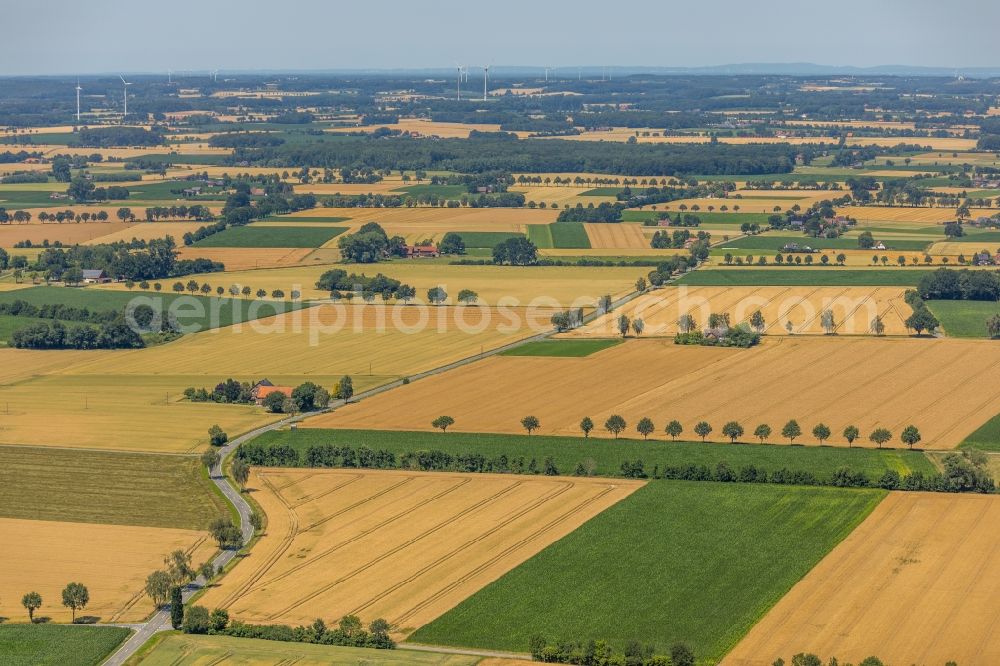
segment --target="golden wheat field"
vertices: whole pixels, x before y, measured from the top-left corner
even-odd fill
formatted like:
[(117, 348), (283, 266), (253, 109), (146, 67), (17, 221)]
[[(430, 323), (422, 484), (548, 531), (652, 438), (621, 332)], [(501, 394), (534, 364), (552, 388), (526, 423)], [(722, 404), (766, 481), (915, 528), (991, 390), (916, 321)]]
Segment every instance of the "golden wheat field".
[[(226, 269), (226, 273), (256, 269), (287, 267), (302, 264), (306, 258), (313, 250), (306, 248), (209, 248), (182, 246), (178, 248), (178, 258), (183, 259), (204, 258), (224, 263)], [(218, 283), (219, 275), (205, 277), (213, 277)], [(231, 283), (228, 279), (223, 280), (227, 285)]]
[(307, 379), (311, 376), (368, 375), (394, 377), (416, 373), (522, 339), (550, 326), (551, 308), (436, 307), (326, 304), (268, 318), (188, 335), (172, 343), (151, 348), (110, 353), (91, 364), (81, 364), (63, 372), (74, 375), (136, 375), (148, 379), (195, 375), (223, 379), (230, 376), (261, 377), (272, 375), (291, 375)]
[(588, 223), (584, 227), (592, 247), (598, 249), (645, 249), (650, 248), (650, 240), (644, 232), (644, 227), (637, 224), (609, 223)]
[(76, 615), (97, 617), (102, 622), (140, 622), (154, 610), (144, 591), (146, 575), (163, 566), (163, 558), (177, 548), (190, 552), (195, 566), (207, 561), (216, 550), (214, 543), (202, 532), (174, 529), (0, 518), (0, 614), (12, 622), (28, 622), (27, 613), (20, 603), (22, 596), (29, 591), (38, 591), (44, 603), (35, 613), (36, 617), (47, 617), (56, 622), (70, 622), (71, 610), (61, 605), (61, 591), (69, 582), (80, 582), (88, 587), (91, 602)]
[[(46, 240), (53, 242), (58, 241), (68, 245), (80, 243), (101, 242), (108, 236), (116, 236), (123, 233), (127, 235), (129, 229), (137, 225), (116, 222), (99, 222), (77, 223), (73, 222), (57, 223), (33, 223), (27, 224), (0, 225), (0, 247), (11, 247), (22, 241), (30, 241), (34, 244), (40, 244)], [(100, 209), (82, 209), (74, 207), (75, 212), (95, 212)], [(32, 209), (32, 214), (36, 216), (42, 209)], [(53, 209), (49, 212), (63, 211), (67, 208)], [(111, 210), (109, 214), (113, 217), (115, 211)]]
[(330, 292), (315, 288), (316, 280), (325, 272), (333, 268), (370, 276), (380, 273), (414, 287), (417, 291), (416, 302), (426, 302), (427, 291), (434, 287), (443, 287), (449, 296), (449, 302), (454, 304), (461, 289), (471, 289), (479, 295), (479, 305), (528, 305), (532, 303), (553, 307), (575, 305), (589, 308), (604, 294), (621, 295), (631, 290), (635, 282), (647, 269), (632, 267), (582, 267), (568, 266), (552, 267), (470, 266), (429, 263), (415, 258), (376, 266), (352, 264), (332, 266), (307, 264), (294, 267), (254, 270), (228, 270), (222, 278), (217, 273), (191, 276), (198, 281), (225, 285), (249, 285), (253, 289), (263, 288), (269, 293), (275, 289), (282, 289), (287, 295), (293, 289), (299, 290), (305, 299), (329, 298)]
[(1000, 395), (982, 391), (982, 384), (1000, 368), (1000, 349), (965, 340), (896, 338), (795, 336), (765, 339), (762, 345), (748, 350), (679, 346), (666, 339), (633, 340), (582, 358), (534, 357), (494, 357), (394, 390), (390, 396), (379, 396), (306, 421), (305, 426), (399, 430), (430, 429), (430, 421), (444, 413), (457, 421), (451, 429), (469, 432), (521, 433), (520, 418), (529, 413), (541, 419), (540, 434), (577, 435), (580, 419), (588, 415), (600, 427), (611, 414), (623, 415), (632, 433), (639, 418), (650, 416), (661, 434), (666, 421), (677, 419), (684, 425), (688, 439), (695, 424), (703, 419), (715, 428), (709, 439), (720, 441), (723, 423), (737, 419), (750, 433), (759, 422), (771, 425), (777, 442), (784, 441), (777, 434), (789, 418), (798, 420), (804, 435), (795, 442), (816, 443), (810, 430), (822, 421), (836, 433), (828, 444), (847, 445), (838, 435), (846, 425), (855, 424), (865, 436), (877, 427), (886, 427), (897, 437), (905, 425), (916, 424), (923, 436), (922, 447), (950, 449), (1000, 410)]
[(805, 651), (856, 663), (873, 654), (891, 664), (1000, 664), (1000, 632), (995, 631), (1000, 610), (1000, 538), (995, 527), (1000, 521), (1000, 497), (896, 492), (884, 499), (869, 517), (779, 601), (721, 663), (731, 666), (767, 666), (776, 658)]
[[(867, 221), (916, 223), (927, 224), (948, 222), (956, 220), (955, 208), (945, 207), (932, 208), (926, 207), (851, 206), (837, 208), (838, 214), (848, 216), (856, 219), (860, 222)], [(995, 209), (969, 209), (973, 218), (983, 215), (988, 216), (996, 212), (996, 210)]]
[(590, 478), (555, 479), (533, 476), (411, 472), (404, 471), (255, 469), (250, 482), (255, 497), (268, 517), (267, 530), (250, 556), (203, 596), (205, 606), (227, 608), (233, 617), (250, 622), (301, 624), (316, 618), (356, 614), (365, 622), (382, 617), (397, 627), (396, 633), (404, 636), (447, 610), (643, 485), (638, 482)]
[(172, 236), (179, 246), (183, 246), (182, 238), (185, 233), (194, 232), (199, 228), (205, 226), (205, 222), (141, 222), (91, 240), (84, 244), (109, 243), (120, 241), (128, 242), (133, 239), (146, 240), (152, 240)]
[(590, 203), (596, 205), (602, 202), (615, 202), (615, 196), (583, 196), (583, 193), (593, 189), (592, 187), (580, 186), (534, 186), (524, 187), (516, 185), (510, 188), (512, 192), (524, 193), (526, 201), (543, 202), (548, 205), (555, 204), (562, 208), (566, 203), (573, 207), (579, 202), (585, 206)]
[(623, 313), (631, 319), (641, 318), (645, 325), (644, 336), (674, 336), (678, 331), (678, 322), (682, 315), (691, 315), (700, 329), (707, 326), (710, 314), (728, 314), (732, 325), (747, 323), (756, 311), (761, 312), (765, 323), (763, 332), (769, 335), (827, 334), (822, 324), (822, 313), (829, 309), (833, 314), (833, 332), (839, 335), (870, 334), (872, 319), (881, 316), (886, 335), (904, 335), (908, 332), (903, 322), (913, 311), (903, 300), (904, 288), (872, 287), (690, 287), (681, 285), (652, 291), (607, 314), (601, 316), (581, 328), (565, 333), (561, 337), (613, 337), (618, 335), (618, 318)]

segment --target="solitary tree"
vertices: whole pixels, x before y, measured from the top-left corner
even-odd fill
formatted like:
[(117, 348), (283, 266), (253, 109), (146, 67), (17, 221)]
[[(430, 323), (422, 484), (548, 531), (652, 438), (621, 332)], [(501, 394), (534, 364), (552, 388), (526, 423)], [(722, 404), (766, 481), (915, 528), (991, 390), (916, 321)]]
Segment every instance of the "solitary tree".
[(223, 446), (228, 440), (228, 436), (219, 425), (214, 425), (208, 429), (208, 433), (210, 437), (210, 443), (214, 446)]
[(701, 437), (703, 442), (704, 442), (706, 438), (713, 430), (712, 426), (705, 421), (699, 421), (694, 428), (694, 433)]
[(38, 592), (29, 592), (22, 597), (22, 604), (29, 614), (29, 621), (33, 623), (34, 621), (34, 613), (42, 604), (42, 598)]
[(697, 325), (694, 317), (690, 314), (683, 314), (678, 321), (678, 328), (681, 333), (688, 333), (694, 330)]
[(628, 316), (624, 313), (619, 316), (617, 321), (619, 333), (624, 337), (627, 335), (631, 327), (631, 322)]
[(232, 465), (231, 470), (233, 478), (240, 486), (242, 491), (244, 490), (249, 477), (249, 465), (241, 459), (235, 459)]
[(995, 314), (988, 318), (986, 324), (987, 330), (989, 337), (993, 339), (1000, 338), (1000, 315)]
[(876, 428), (869, 436), (869, 440), (876, 444), (880, 448), (886, 443), (892, 439), (892, 434), (888, 429), (882, 428)]
[(829, 438), (831, 434), (831, 431), (829, 427), (822, 423), (820, 423), (813, 428), (812, 433), (815, 438), (822, 444), (823, 444), (825, 440)]
[(667, 425), (665, 429), (666, 433), (671, 437), (674, 442), (676, 439), (683, 431), (682, 425), (679, 421), (675, 420), (671, 420)]
[(781, 432), (782, 436), (789, 439), (790, 443), (794, 441), (794, 439), (802, 434), (799, 424), (793, 419), (785, 424)]
[(528, 415), (521, 419), (521, 424), (524, 429), (528, 432), (529, 436), (533, 433), (532, 432), (540, 427), (540, 422), (538, 418), (532, 415)]
[(831, 335), (836, 331), (836, 323), (832, 309), (825, 309), (821, 314), (821, 324), (826, 334)]
[(89, 602), (89, 591), (82, 583), (72, 582), (66, 586), (62, 592), (62, 604), (72, 610), (72, 622), (75, 623), (75, 615), (77, 610), (81, 610), (85, 608)]
[(201, 459), (202, 464), (210, 471), (219, 463), (220, 455), (215, 449), (208, 449), (202, 454)]
[(725, 424), (722, 429), (722, 434), (727, 437), (729, 437), (732, 443), (735, 443), (738, 438), (743, 436), (744, 432), (743, 426), (739, 423), (735, 421), (730, 421)]
[(475, 304), (478, 300), (478, 294), (474, 291), (468, 289), (464, 289), (459, 291), (457, 298), (458, 302), (465, 305)]
[(241, 294), (245, 299), (249, 297), (252, 292), (252, 290), (250, 286), (243, 286), (241, 290)]
[(853, 425), (849, 425), (844, 429), (842, 434), (849, 445), (849, 447), (852, 446), (853, 442), (860, 436), (860, 432), (858, 428)]
[(935, 329), (939, 326), (939, 321), (926, 306), (919, 307), (903, 322), (908, 329), (913, 329), (919, 337), (925, 330), (933, 333)]
[(435, 286), (428, 290), (427, 297), (428, 302), (432, 304), (437, 305), (446, 301), (448, 297), (447, 293), (441, 286)]
[(173, 585), (183, 585), (195, 579), (196, 573), (192, 567), (192, 562), (190, 553), (180, 549), (176, 549), (163, 559), (166, 567), (166, 572), (170, 578)]
[(166, 603), (172, 584), (169, 574), (164, 571), (158, 570), (153, 572), (147, 577), (145, 585), (145, 590), (147, 594), (153, 602), (155, 608), (159, 608)]
[(354, 394), (353, 382), (351, 377), (346, 375), (341, 378), (336, 387), (334, 393), (336, 398), (342, 400), (348, 401)]
[(922, 437), (917, 427), (911, 424), (905, 427), (901, 433), (901, 440), (910, 448), (921, 441)]
[(762, 334), (766, 326), (765, 320), (760, 310), (756, 310), (751, 316), (750, 321), (751, 326), (755, 331)]
[(637, 423), (637, 431), (643, 436), (644, 440), (648, 438), (649, 435), (655, 431), (655, 427), (652, 420), (648, 417), (644, 417)]
[(171, 626), (175, 629), (180, 629), (183, 622), (184, 610), (182, 594), (182, 590), (180, 586), (176, 586), (171, 589), (170, 607), (171, 621)]
[(607, 419), (605, 423), (605, 429), (612, 433), (617, 440), (620, 433), (624, 431), (627, 426), (626, 421), (620, 415), (614, 414)]
[(770, 426), (766, 424), (760, 424), (755, 428), (754, 432), (754, 436), (758, 438), (762, 445), (765, 440), (771, 436), (772, 430)]
[(594, 423), (590, 417), (584, 417), (580, 423), (580, 429), (585, 434), (585, 438), (589, 438), (589, 433), (594, 429)]
[(612, 299), (610, 295), (603, 295), (599, 300), (598, 306), (598, 310), (605, 313), (610, 312), (612, 308)]
[(452, 416), (443, 415), (434, 419), (431, 423), (432, 427), (443, 430), (441, 432), (446, 432), (447, 428), (454, 424), (454, 420)]
[(636, 337), (640, 337), (643, 332), (645, 327), (644, 321), (638, 317), (633, 320), (631, 325), (634, 333)]
[(881, 315), (876, 315), (872, 320), (870, 324), (870, 330), (874, 335), (879, 336), (884, 335), (885, 329), (885, 325), (883, 319)]

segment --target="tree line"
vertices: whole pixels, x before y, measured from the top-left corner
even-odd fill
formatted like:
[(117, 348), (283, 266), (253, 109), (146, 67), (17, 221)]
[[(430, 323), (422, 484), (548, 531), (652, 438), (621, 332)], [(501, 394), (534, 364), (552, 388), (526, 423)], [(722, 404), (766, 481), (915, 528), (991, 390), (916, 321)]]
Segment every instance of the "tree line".
[[(72, 622), (76, 623), (76, 612), (85, 608), (90, 602), (89, 590), (84, 584), (77, 582), (71, 582), (62, 590), (62, 605), (72, 610)], [(32, 591), (22, 596), (21, 605), (27, 610), (29, 617), (29, 622), (44, 621), (44, 619), (36, 620), (35, 613), (43, 604), (43, 599), (38, 592)]]
[[(656, 465), (650, 470), (641, 459), (622, 461), (614, 475), (628, 478), (740, 483), (845, 487), (915, 491), (995, 493), (995, 483), (989, 473), (986, 455), (975, 451), (948, 454), (942, 459), (944, 472), (928, 474), (918, 471), (903, 475), (894, 470), (887, 470), (877, 478), (845, 466), (839, 468), (828, 478), (820, 478), (810, 471), (781, 468), (771, 470), (752, 464), (734, 467), (724, 460), (711, 467), (704, 464)], [(435, 449), (406, 451), (398, 454), (392, 451), (332, 444), (309, 445), (303, 453), (288, 444), (259, 444), (251, 442), (240, 445), (235, 458), (242, 463), (255, 466), (330, 468), (391, 469), (472, 473), (500, 473), (554, 476), (568, 475), (582, 477), (595, 476), (595, 463), (591, 460), (579, 461), (572, 469), (560, 470), (553, 457), (547, 456), (540, 461), (533, 457), (498, 454), (490, 457), (478, 452), (452, 453)]]

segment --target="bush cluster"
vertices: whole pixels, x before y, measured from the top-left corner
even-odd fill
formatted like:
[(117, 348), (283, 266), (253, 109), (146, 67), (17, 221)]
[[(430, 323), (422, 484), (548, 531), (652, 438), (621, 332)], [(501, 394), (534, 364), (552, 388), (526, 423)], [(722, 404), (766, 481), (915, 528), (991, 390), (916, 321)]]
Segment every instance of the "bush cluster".
[(601, 640), (548, 642), (545, 637), (536, 635), (530, 638), (529, 650), (533, 660), (548, 663), (576, 664), (586, 666), (694, 666), (696, 662), (693, 651), (684, 643), (676, 643), (671, 648), (669, 654), (657, 654), (655, 646), (642, 644), (634, 640), (627, 643), (623, 652), (615, 652), (607, 641)]

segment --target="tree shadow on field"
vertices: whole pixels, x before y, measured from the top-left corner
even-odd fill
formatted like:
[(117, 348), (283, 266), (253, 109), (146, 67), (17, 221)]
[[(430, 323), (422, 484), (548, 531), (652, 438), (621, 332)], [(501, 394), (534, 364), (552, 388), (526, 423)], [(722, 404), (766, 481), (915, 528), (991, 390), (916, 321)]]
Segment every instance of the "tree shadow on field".
[(96, 624), (101, 620), (101, 616), (95, 616), (90, 615), (86, 616), (80, 616), (76, 618), (74, 624)]
[(0, 624), (2, 624), (8, 621), (9, 619), (8, 617), (4, 616), (0, 616)]
[(47, 616), (36, 616), (31, 623), (36, 624), (47, 624), (51, 622), (51, 617)]

